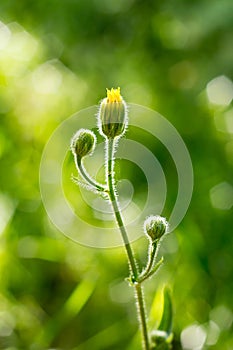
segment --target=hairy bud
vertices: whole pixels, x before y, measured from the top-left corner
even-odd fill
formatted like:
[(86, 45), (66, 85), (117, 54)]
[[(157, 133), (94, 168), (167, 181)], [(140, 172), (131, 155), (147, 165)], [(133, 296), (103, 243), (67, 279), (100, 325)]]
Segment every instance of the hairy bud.
[(127, 106), (120, 93), (120, 88), (116, 89), (107, 90), (107, 97), (101, 101), (99, 110), (98, 114), (98, 118), (99, 130), (102, 135), (110, 139), (121, 136), (124, 134), (127, 124)]
[(71, 150), (74, 156), (78, 158), (76, 159), (79, 160), (84, 157), (91, 154), (93, 151), (95, 147), (96, 141), (96, 137), (94, 133), (90, 130), (86, 129), (81, 129), (77, 131), (77, 132), (73, 137), (71, 141)]
[(144, 225), (144, 231), (147, 236), (153, 241), (159, 240), (167, 231), (168, 227), (168, 224), (165, 218), (158, 215), (156, 216), (150, 216), (145, 220)]

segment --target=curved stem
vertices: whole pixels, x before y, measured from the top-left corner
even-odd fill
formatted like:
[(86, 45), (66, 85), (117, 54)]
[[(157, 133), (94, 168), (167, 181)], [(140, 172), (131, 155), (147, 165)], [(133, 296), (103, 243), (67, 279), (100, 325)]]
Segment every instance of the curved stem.
[(162, 258), (158, 261), (157, 265), (156, 263), (151, 270), (146, 273), (148, 274), (141, 274), (138, 279), (140, 283), (141, 283), (152, 276), (153, 274), (157, 272), (157, 271), (162, 264), (163, 262), (163, 257), (160, 257)]
[(87, 172), (83, 166), (82, 161), (82, 159), (77, 159), (76, 164), (79, 171), (84, 180), (93, 187), (97, 190), (102, 192), (106, 192), (106, 188), (105, 188), (101, 185), (94, 181)]
[(151, 270), (154, 264), (157, 248), (157, 242), (153, 242), (151, 243), (150, 244), (150, 248), (149, 257), (147, 265), (145, 269), (141, 274), (139, 277), (141, 281), (141, 277), (144, 281), (145, 278)]
[(114, 179), (114, 139), (107, 139), (106, 143), (107, 161), (107, 167), (106, 165), (107, 173), (107, 180), (109, 193), (109, 197), (112, 205), (116, 220), (121, 233), (124, 244), (127, 254), (130, 269), (133, 279), (135, 291), (136, 301), (137, 299), (139, 321), (141, 326), (143, 339), (143, 346), (145, 350), (150, 350), (148, 332), (147, 328), (146, 317), (144, 301), (142, 288), (141, 284), (137, 282), (138, 278), (138, 270), (135, 258), (128, 237), (126, 230), (124, 226), (123, 220), (117, 198), (117, 193), (115, 188)]

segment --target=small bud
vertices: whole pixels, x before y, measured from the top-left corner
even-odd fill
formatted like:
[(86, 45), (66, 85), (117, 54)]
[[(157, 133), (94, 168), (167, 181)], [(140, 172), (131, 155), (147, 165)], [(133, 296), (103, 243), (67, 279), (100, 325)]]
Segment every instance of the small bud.
[(152, 330), (151, 336), (152, 348), (150, 349), (155, 349), (168, 350), (172, 349), (172, 345), (173, 335), (171, 332), (170, 334), (162, 330), (154, 330), (153, 332)]
[(127, 124), (127, 106), (120, 93), (120, 88), (115, 89), (107, 90), (107, 97), (101, 101), (99, 110), (98, 114), (98, 118), (99, 130), (102, 135), (108, 137), (106, 138), (112, 139), (116, 137), (124, 134)]
[(168, 337), (168, 336), (167, 332), (166, 332), (162, 330), (153, 330), (151, 334), (151, 338), (152, 342), (156, 343), (160, 343), (158, 344), (165, 342)]
[(144, 225), (144, 231), (145, 233), (153, 242), (160, 239), (166, 232), (168, 228), (168, 224), (165, 218), (157, 215), (158, 216), (150, 216), (145, 220)]
[(96, 142), (96, 138), (95, 134), (91, 131), (87, 129), (81, 129), (77, 131), (77, 132), (73, 137), (71, 141), (71, 150), (75, 157), (76, 156), (78, 160), (85, 156), (90, 155), (93, 151), (95, 147)]

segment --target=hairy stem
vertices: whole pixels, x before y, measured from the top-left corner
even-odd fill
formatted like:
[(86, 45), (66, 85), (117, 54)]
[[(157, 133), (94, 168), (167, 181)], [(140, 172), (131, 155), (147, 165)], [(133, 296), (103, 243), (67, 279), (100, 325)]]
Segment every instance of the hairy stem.
[(135, 295), (138, 307), (138, 316), (142, 331), (143, 344), (144, 350), (149, 350), (149, 340), (146, 319), (146, 315), (143, 294), (142, 288), (141, 284), (137, 282), (138, 278), (138, 270), (135, 258), (128, 237), (126, 230), (124, 226), (123, 220), (117, 198), (117, 195), (114, 182), (114, 139), (109, 139), (106, 141), (107, 163), (107, 179), (109, 195), (110, 200), (112, 205), (116, 220), (120, 230), (124, 244), (127, 254), (129, 265), (130, 271), (133, 278), (135, 291)]
[(148, 274), (151, 270), (154, 265), (155, 258), (157, 249), (157, 242), (153, 242), (150, 244), (149, 253), (149, 259), (146, 267), (145, 270), (141, 273), (140, 278), (144, 278), (142, 279), (144, 280)]
[(139, 320), (141, 327), (142, 333), (143, 345), (145, 350), (149, 350), (150, 349), (148, 333), (147, 326), (146, 318), (145, 305), (142, 286), (140, 283), (138, 283), (136, 284), (135, 285), (136, 298), (138, 309), (138, 314)]
[(161, 257), (161, 259), (157, 262), (150, 271), (146, 272), (146, 274), (144, 274), (144, 272), (139, 276), (138, 281), (141, 283), (152, 276), (155, 272), (156, 273), (160, 266), (162, 265), (163, 261), (163, 257)]
[(87, 172), (83, 166), (81, 157), (80, 159), (79, 157), (76, 162), (78, 169), (81, 175), (85, 181), (95, 189), (101, 192), (106, 192), (106, 188), (105, 188), (101, 185), (94, 181)]

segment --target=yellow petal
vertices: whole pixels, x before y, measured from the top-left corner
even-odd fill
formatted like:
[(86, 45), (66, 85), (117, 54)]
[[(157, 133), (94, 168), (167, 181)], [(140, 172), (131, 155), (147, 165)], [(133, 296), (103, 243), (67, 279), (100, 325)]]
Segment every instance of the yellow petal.
[(118, 89), (111, 88), (111, 90), (107, 89), (107, 102), (109, 103), (120, 102), (122, 101), (122, 97), (120, 93), (120, 87), (116, 88)]

